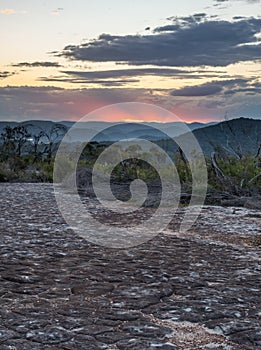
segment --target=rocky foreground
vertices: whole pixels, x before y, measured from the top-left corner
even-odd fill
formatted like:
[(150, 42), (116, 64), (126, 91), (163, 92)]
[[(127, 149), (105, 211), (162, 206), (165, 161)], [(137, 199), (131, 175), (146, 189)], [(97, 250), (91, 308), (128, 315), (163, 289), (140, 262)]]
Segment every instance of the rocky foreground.
[(261, 212), (237, 208), (204, 207), (200, 217), (192, 229), (185, 236), (177, 233), (177, 227), (183, 212), (182, 208), (177, 212), (167, 230), (146, 244), (126, 250), (109, 249), (94, 245), (75, 235), (64, 221), (57, 209), (51, 184), (0, 184), (0, 191), (0, 302), (0, 349), (24, 350), (57, 349), (70, 350), (115, 349), (124, 350), (227, 349), (261, 349), (260, 315), (260, 234)]

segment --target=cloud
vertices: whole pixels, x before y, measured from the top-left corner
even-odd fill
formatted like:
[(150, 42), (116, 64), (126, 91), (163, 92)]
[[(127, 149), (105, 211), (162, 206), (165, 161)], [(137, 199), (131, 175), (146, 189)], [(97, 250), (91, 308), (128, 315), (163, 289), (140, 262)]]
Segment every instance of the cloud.
[(51, 12), (51, 15), (55, 16), (59, 16), (64, 9), (60, 7), (56, 9)]
[(61, 89), (53, 87), (0, 87), (0, 103), (1, 107), (0, 114), (0, 119), (5, 120), (14, 118), (19, 120), (38, 119), (52, 119), (61, 120), (79, 118), (91, 111), (109, 104), (131, 101), (138, 101), (148, 102), (151, 97), (150, 93), (144, 89), (105, 88), (89, 89)]
[(138, 68), (134, 69), (120, 69), (97, 71), (61, 71), (62, 75), (59, 76), (43, 77), (38, 80), (49, 82), (63, 82), (85, 84), (99, 84), (109, 86), (124, 85), (130, 83), (137, 82), (141, 81), (137, 78), (147, 76), (168, 77), (178, 77), (179, 79), (183, 79), (187, 78), (192, 79), (199, 79), (203, 77), (218, 77), (220, 73), (222, 74), (225, 72), (219, 71), (213, 71), (209, 70), (197, 69), (197, 71), (193, 71), (184, 69), (162, 68)]
[[(253, 90), (248, 92), (252, 94), (247, 96), (246, 90), (255, 88), (257, 91), (261, 89), (259, 82), (236, 81), (230, 80), (221, 82), (224, 88), (218, 95), (199, 96), (175, 96), (171, 95), (171, 90), (157, 90), (122, 88), (61, 89), (53, 87), (0, 87), (0, 120), (27, 120), (31, 119), (72, 120), (76, 120), (96, 109), (111, 104), (125, 102), (138, 102), (151, 103), (169, 110), (173, 112), (181, 118), (185, 120), (218, 120), (224, 116), (227, 110), (232, 117), (249, 116), (261, 119), (260, 112), (261, 108), (260, 95), (256, 94), (252, 95)], [(234, 91), (234, 94), (227, 94), (228, 91)], [(214, 80), (213, 84), (218, 84)]]
[(154, 34), (138, 35), (127, 35), (123, 36), (106, 34), (102, 34), (98, 38), (79, 45), (68, 45), (57, 55), (72, 59), (84, 61), (105, 62), (113, 61), (135, 65), (178, 66), (225, 66), (242, 61), (255, 60), (260, 59), (261, 53), (261, 44), (257, 41), (256, 34), (260, 32), (261, 18), (246, 18), (235, 21), (217, 20), (209, 19), (202, 15), (178, 18), (172, 21), (172, 27), (168, 26), (157, 27), (154, 31)]
[(240, 2), (245, 3), (250, 5), (259, 4), (260, 2), (260, 0), (214, 0), (214, 4), (213, 6), (219, 9), (225, 9), (227, 8), (234, 3)]
[(6, 15), (21, 14), (25, 14), (29, 13), (25, 10), (19, 11), (13, 10), (15, 9), (5, 8), (7, 9), (2, 9), (0, 10), (0, 14)]
[(15, 10), (6, 8), (7, 9), (2, 9), (1, 8), (0, 13), (6, 15), (11, 15), (16, 13)]
[(187, 27), (189, 25), (197, 24), (203, 22), (201, 21), (206, 21), (210, 19), (206, 13), (197, 13), (195, 14), (190, 16), (182, 17), (169, 17), (168, 20), (173, 22), (172, 24), (163, 26), (157, 27), (153, 30), (154, 33), (167, 32), (174, 32), (179, 30), (181, 26)]
[(2, 73), (0, 70), (0, 79), (3, 79), (8, 77), (14, 74), (16, 73), (6, 71), (2, 71)]
[(114, 70), (92, 71), (85, 72), (81, 71), (66, 71), (62, 72), (71, 75), (78, 76), (82, 78), (91, 79), (101, 79), (114, 78), (123, 77), (144, 76), (148, 76), (146, 75), (155, 76), (174, 76), (180, 74), (188, 73), (188, 71), (186, 70), (177, 69), (161, 68), (138, 68), (136, 69), (118, 69)]
[(172, 96), (190, 96), (188, 97), (195, 96), (207, 96), (216, 94), (222, 91), (222, 86), (218, 84), (214, 83), (208, 83), (198, 86), (190, 86), (182, 88), (183, 89), (173, 90), (171, 93)]
[(250, 88), (254, 92), (256, 88), (255, 86), (251, 87), (245, 87), (253, 81), (246, 79), (240, 78), (238, 79), (231, 79), (219, 81), (214, 81), (194, 86), (187, 86), (183, 88), (171, 91), (171, 96), (194, 97), (201, 97), (205, 96), (216, 95), (222, 92), (226, 94), (232, 94), (238, 92), (246, 92)]
[(129, 83), (136, 83), (140, 81), (137, 79), (115, 79), (113, 80), (109, 79), (105, 80), (101, 79), (97, 79), (93, 80), (93, 79), (76, 78), (59, 76), (57, 77), (52, 76), (50, 77), (41, 77), (38, 79), (39, 81), (52, 82), (61, 82), (65, 83), (82, 84), (97, 84), (107, 86), (122, 86)]
[(15, 64), (11, 65), (14, 67), (61, 67), (61, 65), (59, 63), (55, 62), (41, 62), (35, 61), (37, 62), (22, 62)]
[(213, 0), (217, 3), (222, 3), (226, 2), (241, 1), (246, 2), (250, 4), (253, 4), (260, 3), (260, 0)]

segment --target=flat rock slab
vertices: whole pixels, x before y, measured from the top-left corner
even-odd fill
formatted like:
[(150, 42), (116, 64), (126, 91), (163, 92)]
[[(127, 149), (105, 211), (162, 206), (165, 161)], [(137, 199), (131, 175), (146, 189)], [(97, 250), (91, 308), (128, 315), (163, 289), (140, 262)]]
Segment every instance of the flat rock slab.
[(65, 223), (58, 210), (51, 185), (45, 184), (0, 184), (0, 302), (0, 348), (4, 350), (11, 349), (24, 350), (61, 349), (65, 350), (98, 349), (140, 350), (217, 349), (229, 350), (238, 349), (261, 349), (260, 310), (260, 292), (259, 288), (260, 268), (260, 254), (256, 242), (260, 233), (260, 212), (234, 208), (204, 207), (201, 215), (191, 230), (184, 236), (176, 232), (183, 210), (179, 209), (165, 233), (140, 246), (125, 250), (110, 249), (91, 244), (75, 234)]

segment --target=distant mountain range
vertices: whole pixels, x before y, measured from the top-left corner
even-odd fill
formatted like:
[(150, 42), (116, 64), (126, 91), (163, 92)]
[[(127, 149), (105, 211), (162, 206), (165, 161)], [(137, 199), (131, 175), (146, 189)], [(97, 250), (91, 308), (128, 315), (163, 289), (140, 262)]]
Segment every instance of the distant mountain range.
[[(198, 141), (205, 155), (208, 156), (215, 150), (237, 156), (248, 153), (255, 154), (261, 142), (261, 120), (244, 118), (240, 118), (222, 122), (205, 124), (194, 122), (196, 123), (185, 124), (180, 122), (160, 123), (150, 122), (152, 123), (122, 123), (96, 122), (94, 121), (79, 123), (73, 128), (69, 130), (74, 124), (74, 122), (64, 121), (58, 123), (65, 125), (69, 131), (71, 141), (79, 142), (83, 142), (91, 135), (95, 135), (93, 140), (99, 142), (112, 142), (137, 138), (144, 138), (156, 142), (172, 154), (177, 148), (177, 144), (173, 142), (170, 138), (174, 138), (178, 141), (182, 139), (189, 140), (191, 134), (187, 131), (191, 130)], [(50, 131), (55, 123), (51, 121), (46, 121), (32, 120), (24, 122), (0, 122), (0, 133), (2, 133), (4, 128), (8, 125), (13, 127), (19, 125), (30, 125), (30, 133), (38, 133), (42, 129), (46, 131)], [(102, 128), (103, 132), (99, 132)]]
[[(94, 140), (100, 142), (113, 142), (133, 138), (143, 138), (151, 140), (156, 140), (165, 139), (178, 136), (190, 130), (193, 130), (216, 124), (217, 123), (210, 123), (206, 124), (197, 122), (187, 124), (180, 122), (158, 123), (154, 122), (148, 123), (123, 123), (101, 122), (89, 121), (91, 122), (80, 122), (75, 125), (73, 129), (68, 132), (71, 137), (71, 140), (77, 142), (83, 142), (91, 135), (95, 135)], [(7, 125), (14, 127), (18, 125), (27, 125), (31, 134), (38, 133), (41, 129), (49, 132), (55, 123), (51, 121), (33, 120), (22, 122), (8, 122), (6, 121), (0, 122), (0, 134)], [(58, 123), (66, 126), (68, 130), (76, 123), (68, 121), (62, 121)]]

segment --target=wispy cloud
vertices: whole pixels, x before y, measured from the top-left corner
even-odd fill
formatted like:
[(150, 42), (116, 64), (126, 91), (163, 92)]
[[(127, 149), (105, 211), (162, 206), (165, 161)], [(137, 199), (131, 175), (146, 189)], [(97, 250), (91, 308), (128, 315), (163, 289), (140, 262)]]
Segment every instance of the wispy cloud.
[(240, 1), (250, 3), (248, 4), (253, 4), (260, 3), (260, 0), (213, 0), (217, 3), (221, 3), (230, 2)]
[(210, 82), (194, 86), (187, 86), (183, 88), (171, 91), (171, 96), (194, 97), (201, 97), (205, 96), (216, 95), (224, 92), (225, 94), (236, 91), (237, 93), (239, 90), (242, 92), (246, 89), (252, 88), (254, 92), (254, 89), (257, 93), (261, 90), (256, 88), (255, 86), (251, 85), (253, 79), (238, 78), (240, 79), (230, 79)]
[(6, 15), (21, 14), (26, 14), (29, 12), (25, 10), (17, 11), (13, 9), (9, 8), (4, 8), (6, 9), (1, 9), (0, 12), (0, 14)]
[(1, 9), (0, 13), (6, 15), (11, 15), (16, 13), (17, 12), (13, 9), (5, 8), (7, 9)]
[(37, 61), (35, 62), (21, 62), (16, 64), (12, 64), (13, 67), (27, 67), (31, 68), (36, 67), (61, 67), (61, 65), (59, 63), (55, 62), (41, 62)]
[(62, 12), (64, 9), (60, 7), (56, 9), (51, 12), (51, 15), (55, 16), (59, 16)]
[(139, 82), (142, 77), (151, 76), (171, 78), (179, 77), (177, 78), (182, 79), (195, 79), (220, 77), (224, 77), (224, 71), (215, 71), (200, 69), (196, 71), (184, 69), (164, 68), (134, 68), (130, 69), (116, 69), (112, 70), (90, 71), (61, 71), (62, 75), (55, 76), (45, 77), (40, 78), (41, 81), (52, 82), (60, 82), (84, 84), (98, 84), (108, 86), (128, 85), (130, 83), (135, 83)]
[[(64, 71), (62, 72), (71, 75), (78, 76), (82, 78), (91, 79), (89, 78), (102, 79), (123, 77), (144, 76), (160, 76), (171, 77), (179, 75), (185, 75), (187, 78), (191, 73), (192, 77), (196, 77), (198, 75), (188, 70), (183, 69), (163, 68), (136, 68), (134, 69), (122, 69), (94, 71)], [(201, 74), (202, 70), (195, 72)]]
[(213, 6), (219, 9), (225, 9), (233, 4), (240, 2), (243, 3), (247, 4), (252, 5), (260, 3), (260, 0), (214, 0), (214, 4)]
[(115, 86), (122, 86), (131, 83), (136, 83), (140, 81), (137, 79), (112, 79), (114, 80), (108, 79), (85, 79), (68, 77), (60, 76), (62, 77), (56, 76), (52, 76), (50, 77), (41, 77), (38, 79), (39, 81), (52, 82), (60, 82), (74, 84), (89, 84), (93, 85), (94, 84), (112, 87)]
[(4, 71), (1, 72), (0, 70), (0, 79), (3, 79), (15, 74), (14, 72)]

